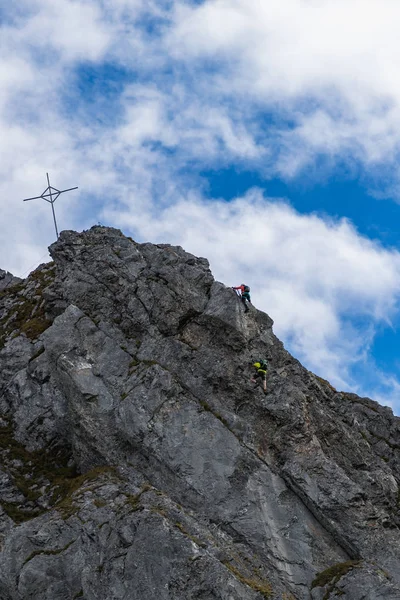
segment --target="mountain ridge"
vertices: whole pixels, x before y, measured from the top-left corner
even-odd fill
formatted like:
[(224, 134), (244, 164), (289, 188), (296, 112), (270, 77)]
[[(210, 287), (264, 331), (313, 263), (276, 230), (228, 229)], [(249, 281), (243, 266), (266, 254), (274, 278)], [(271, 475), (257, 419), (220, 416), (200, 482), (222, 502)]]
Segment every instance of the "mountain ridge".
[[(109, 598), (140, 599), (220, 598), (226, 599), (289, 598), (321, 600), (339, 594), (346, 600), (400, 598), (399, 480), (400, 420), (373, 400), (334, 390), (330, 384), (310, 372), (288, 353), (272, 331), (273, 320), (254, 307), (246, 316), (234, 292), (213, 278), (207, 261), (168, 244), (138, 244), (115, 229), (97, 226), (83, 233), (65, 231), (50, 249), (54, 263), (39, 266), (26, 280), (16, 281), (0, 291), (0, 451), (3, 464), (0, 475), (0, 597), (7, 599)], [(251, 361), (262, 355), (269, 362), (267, 395), (249, 383)]]

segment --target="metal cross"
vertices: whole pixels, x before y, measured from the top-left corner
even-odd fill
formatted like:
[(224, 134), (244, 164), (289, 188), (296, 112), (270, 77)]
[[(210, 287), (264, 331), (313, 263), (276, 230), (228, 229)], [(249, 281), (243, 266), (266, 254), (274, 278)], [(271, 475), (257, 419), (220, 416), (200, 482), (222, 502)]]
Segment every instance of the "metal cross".
[(43, 193), (39, 196), (34, 197), (25, 199), (22, 201), (27, 201), (41, 198), (50, 203), (51, 205), (54, 222), (56, 232), (57, 240), (59, 236), (58, 232), (54, 206), (53, 206), (55, 201), (62, 193), (77, 189), (78, 187), (69, 188), (61, 191), (55, 188), (50, 185), (49, 176), (47, 172), (46, 174), (47, 178), (48, 186)]

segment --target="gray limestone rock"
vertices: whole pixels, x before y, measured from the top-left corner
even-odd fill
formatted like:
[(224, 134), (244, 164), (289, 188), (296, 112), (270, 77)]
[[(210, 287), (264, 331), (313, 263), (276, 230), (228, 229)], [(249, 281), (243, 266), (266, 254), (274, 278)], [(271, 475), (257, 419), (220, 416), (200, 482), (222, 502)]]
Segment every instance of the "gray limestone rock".
[[(272, 332), (272, 319), (254, 307), (246, 315), (234, 291), (213, 279), (207, 261), (168, 244), (138, 244), (113, 228), (95, 227), (83, 233), (65, 231), (50, 249), (54, 263), (42, 265), (25, 280), (4, 289), (0, 298), (0, 597), (5, 600), (119, 599), (128, 600), (233, 599), (325, 600), (336, 593), (348, 600), (400, 598), (399, 471), (400, 426), (390, 410), (368, 399), (340, 392), (307, 370), (287, 352)], [(252, 360), (264, 356), (269, 362), (267, 396), (250, 382)]]
[(20, 278), (13, 276), (10, 272), (0, 269), (0, 291), (4, 290), (9, 287), (10, 287), (19, 283), (22, 281)]
[(349, 561), (334, 565), (319, 575), (314, 581), (312, 585), (312, 592), (311, 596), (312, 600), (325, 600), (329, 598), (335, 598), (339, 597), (344, 600), (381, 600), (392, 599), (398, 597), (399, 587), (393, 583), (392, 578), (389, 573), (377, 566), (377, 564), (363, 561)]

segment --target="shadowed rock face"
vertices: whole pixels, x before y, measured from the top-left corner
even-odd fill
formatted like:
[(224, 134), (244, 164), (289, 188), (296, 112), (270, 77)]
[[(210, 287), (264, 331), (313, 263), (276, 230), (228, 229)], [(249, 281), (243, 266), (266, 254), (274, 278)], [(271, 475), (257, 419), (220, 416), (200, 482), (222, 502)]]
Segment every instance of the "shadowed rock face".
[[(138, 244), (111, 228), (95, 227), (85, 233), (64, 232), (50, 250), (54, 263), (42, 265), (23, 282), (13, 282), (0, 295), (0, 598), (6, 600), (110, 600), (259, 600), (263, 598), (328, 600), (339, 595), (344, 600), (400, 599), (399, 421), (390, 410), (370, 400), (338, 391), (302, 367), (273, 335), (271, 318), (254, 308), (246, 316), (235, 292), (213, 279), (207, 260), (166, 244)], [(268, 394), (249, 382), (251, 362), (257, 357), (269, 359)]]

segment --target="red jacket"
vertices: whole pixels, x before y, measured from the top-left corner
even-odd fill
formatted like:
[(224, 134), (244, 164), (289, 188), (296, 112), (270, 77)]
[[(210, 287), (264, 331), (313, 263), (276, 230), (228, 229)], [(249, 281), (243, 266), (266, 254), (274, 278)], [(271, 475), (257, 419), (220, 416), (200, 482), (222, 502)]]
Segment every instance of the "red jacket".
[(245, 286), (243, 285), (239, 285), (241, 286), (233, 287), (234, 290), (240, 289), (240, 290), (243, 295), (244, 291)]

